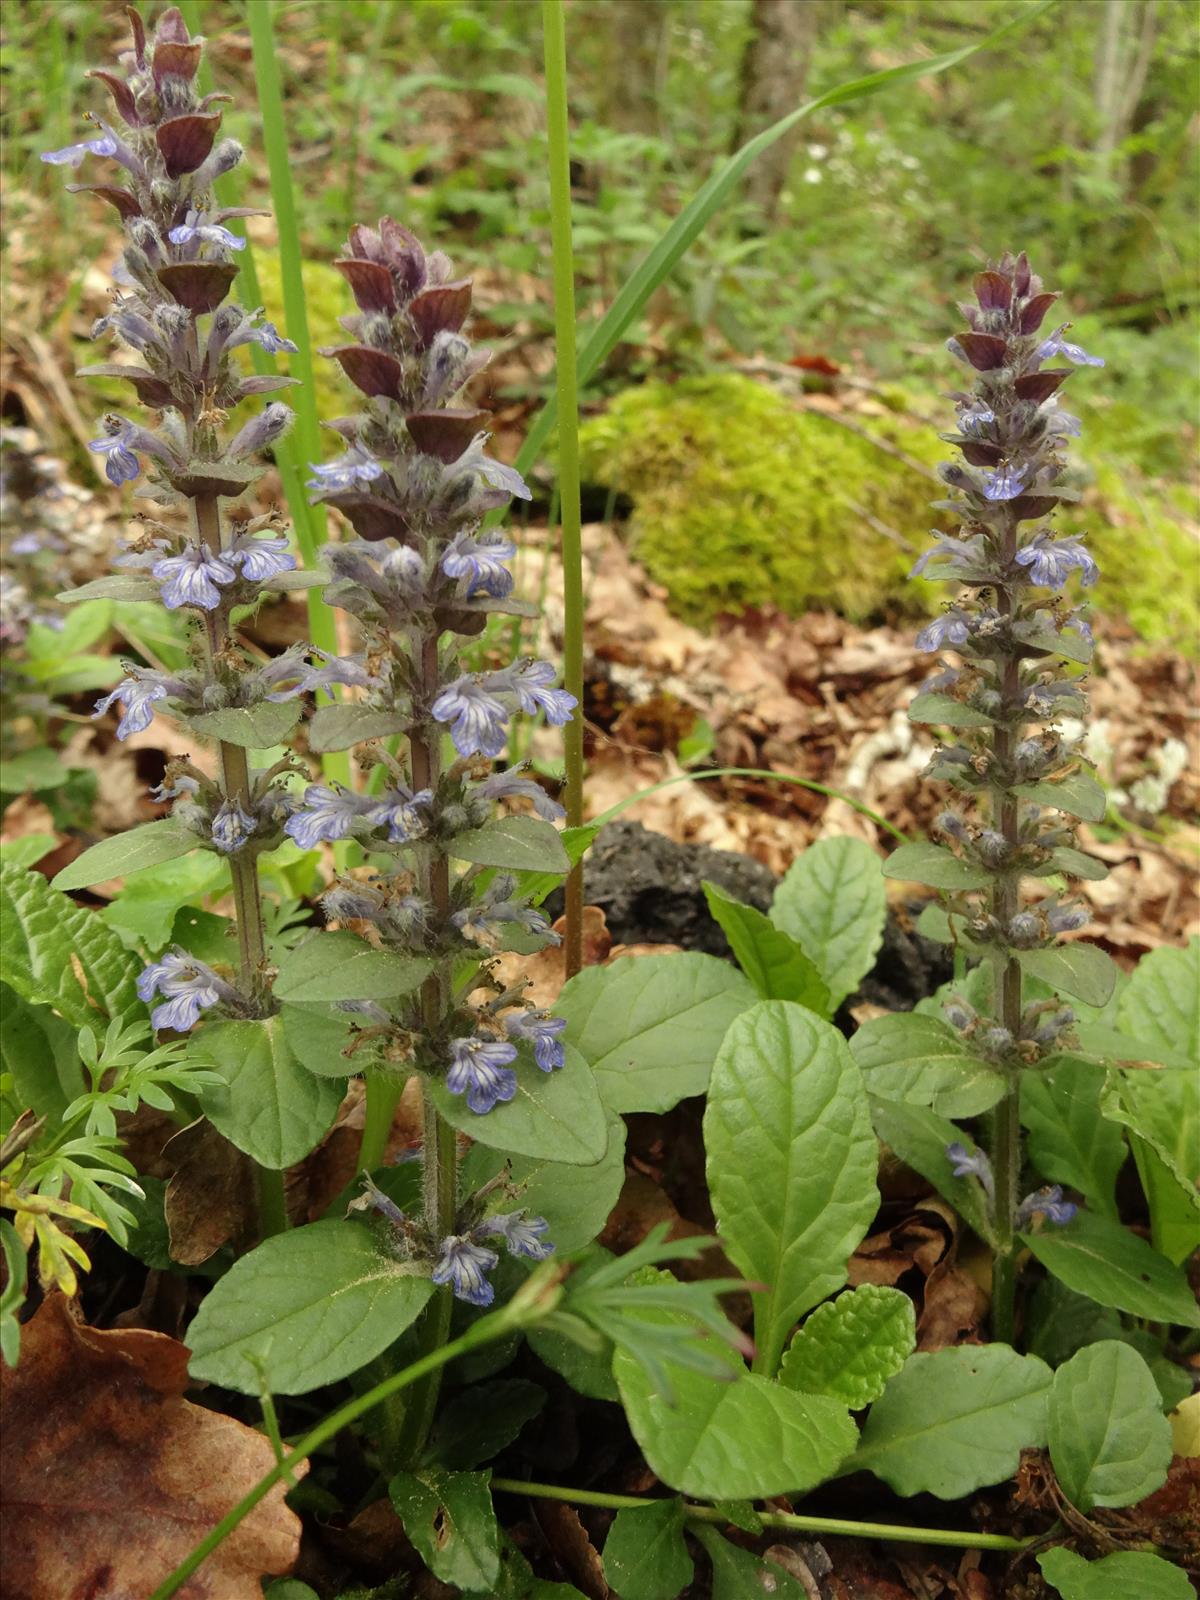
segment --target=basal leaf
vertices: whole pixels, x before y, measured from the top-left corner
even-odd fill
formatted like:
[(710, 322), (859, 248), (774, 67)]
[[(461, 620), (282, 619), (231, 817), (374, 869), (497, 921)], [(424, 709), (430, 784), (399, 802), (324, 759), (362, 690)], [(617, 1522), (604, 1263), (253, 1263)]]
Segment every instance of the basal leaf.
[(490, 1460), (517, 1438), (526, 1424), (541, 1412), (546, 1402), (546, 1390), (539, 1385), (520, 1378), (501, 1378), (488, 1382), (471, 1384), (441, 1406), (425, 1453), (430, 1463), (454, 1471), (470, 1470)]
[(1006, 1092), (1003, 1077), (970, 1051), (959, 1032), (937, 1017), (914, 1012), (901, 1012), (870, 1019), (855, 1032), (849, 1044), (869, 1092), (884, 1099), (932, 1107), (938, 1114), (956, 1118), (978, 1115), (994, 1106)]
[(758, 1595), (769, 1595), (775, 1600), (808, 1600), (809, 1592), (802, 1583), (776, 1562), (743, 1549), (722, 1536), (715, 1527), (700, 1523), (692, 1531), (708, 1553), (713, 1575), (712, 1600), (757, 1600)]
[(1116, 1221), (1082, 1210), (1067, 1225), (1020, 1236), (1038, 1260), (1065, 1285), (1099, 1303), (1139, 1317), (1200, 1328), (1200, 1311), (1184, 1273), (1141, 1238)]
[(389, 1483), (389, 1496), (410, 1540), (429, 1569), (443, 1582), (470, 1591), (491, 1592), (499, 1574), (499, 1534), (491, 1497), (488, 1473), (451, 1472), (437, 1467), (427, 1466), (397, 1474)]
[(166, 862), (187, 854), (198, 847), (198, 836), (169, 817), (130, 830), (94, 845), (60, 871), (52, 881), (52, 887), (63, 891), (85, 887)]
[(1063, 1491), (1078, 1510), (1086, 1512), (1097, 1506), (1131, 1506), (1164, 1484), (1172, 1456), (1171, 1427), (1163, 1413), (1158, 1388), (1146, 1363), (1129, 1345), (1111, 1339), (1087, 1345), (1056, 1371), (1051, 1394), (1047, 1440), (1054, 1469)]
[(879, 856), (865, 842), (848, 837), (818, 841), (800, 854), (775, 891), (770, 911), (770, 921), (798, 942), (820, 970), (830, 990), (830, 1004), (835, 1010), (846, 996), (854, 991), (871, 967), (882, 940), (886, 911), (886, 896)]
[(351, 1375), (389, 1346), (415, 1320), (434, 1290), (429, 1279), (413, 1273), (389, 1255), (371, 1230), (361, 1223), (330, 1220), (310, 1224), (271, 1238), (243, 1257), (209, 1290), (188, 1330), (192, 1377), (258, 1396), (264, 1384), (275, 1393), (300, 1394)]
[(609, 1133), (608, 1119), (590, 1068), (577, 1050), (567, 1045), (565, 1067), (549, 1074), (541, 1071), (523, 1047), (515, 1064), (517, 1087), (514, 1099), (481, 1116), (470, 1111), (464, 1096), (451, 1093), (443, 1079), (429, 1079), (429, 1089), (439, 1113), (450, 1124), (489, 1148), (536, 1159), (593, 1168), (605, 1158)]
[(1195, 1592), (1187, 1574), (1182, 1568), (1148, 1552), (1120, 1551), (1095, 1561), (1089, 1561), (1062, 1546), (1039, 1553), (1037, 1560), (1044, 1577), (1058, 1592), (1062, 1600), (1195, 1600)]
[(785, 1386), (802, 1392), (829, 1395), (853, 1410), (861, 1410), (880, 1397), (889, 1378), (898, 1373), (915, 1348), (915, 1312), (909, 1297), (892, 1288), (868, 1284), (849, 1290), (816, 1308), (795, 1335), (785, 1353), (779, 1377)]
[(1036, 1284), (1026, 1308), (1025, 1341), (1028, 1353), (1036, 1355), (1053, 1368), (1059, 1367), (1080, 1349), (1099, 1340), (1120, 1338), (1122, 1326), (1119, 1313), (1069, 1289), (1054, 1276), (1047, 1276)]
[(761, 998), (793, 1001), (826, 1018), (832, 1015), (828, 987), (817, 968), (797, 942), (774, 925), (769, 918), (755, 908), (738, 901), (710, 882), (703, 885), (710, 912), (723, 930), (739, 964)]
[(697, 952), (674, 955), (621, 958), (607, 966), (586, 968), (564, 986), (554, 1010), (568, 1021), (566, 1037), (591, 1064), (604, 1102), (616, 1112), (668, 1110), (684, 1097), (706, 1091), (714, 1058), (729, 1023), (756, 1000), (751, 984), (727, 963)]
[(347, 930), (317, 932), (281, 960), (274, 987), (275, 998), (305, 1002), (325, 1002), (352, 999), (395, 1000), (416, 990), (432, 968), (426, 958), (406, 958), (373, 947)]
[(693, 1574), (693, 1561), (684, 1539), (684, 1515), (682, 1503), (677, 1497), (662, 1499), (651, 1505), (625, 1508), (619, 1511), (606, 1538), (603, 1549), (604, 1575), (611, 1588), (625, 1600), (674, 1600), (691, 1581)]
[(262, 1166), (279, 1171), (308, 1156), (331, 1126), (344, 1093), (341, 1082), (314, 1075), (300, 1064), (289, 1046), (281, 1016), (260, 1020), (209, 1021), (190, 1043), (189, 1058), (211, 1065), (224, 1079), (224, 1088), (206, 1090), (201, 1099), (206, 1115), (222, 1134)]
[(1045, 1444), (1051, 1372), (1039, 1359), (1019, 1355), (1005, 1344), (954, 1348), (912, 1355), (871, 1410), (850, 1467), (868, 1469), (904, 1496), (927, 1492), (948, 1501), (1011, 1477), (1018, 1468), (1021, 1450)]
[(746, 1277), (768, 1286), (755, 1296), (755, 1335), (764, 1371), (775, 1373), (787, 1334), (803, 1313), (845, 1283), (848, 1258), (864, 1235), (878, 1208), (876, 1144), (859, 1071), (840, 1032), (797, 1005), (778, 1001), (762, 1002), (732, 1022), (715, 1061), (704, 1123), (709, 1188), (721, 1238), (729, 1255)]

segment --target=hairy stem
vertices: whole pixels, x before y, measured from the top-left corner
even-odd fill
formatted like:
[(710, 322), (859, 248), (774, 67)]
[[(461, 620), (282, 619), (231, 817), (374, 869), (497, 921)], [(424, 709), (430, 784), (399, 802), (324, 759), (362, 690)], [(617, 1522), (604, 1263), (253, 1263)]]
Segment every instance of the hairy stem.
[[(991, 1156), (994, 1176), (996, 1247), (993, 1269), (992, 1328), (994, 1338), (1012, 1343), (1015, 1329), (1015, 1290), (1017, 1242), (1014, 1231), (1014, 1219), (1019, 1197), (1021, 1156), (1020, 1119), (1020, 1071), (1008, 1073), (1006, 1095), (993, 1112)], [(1022, 1007), (1022, 979), (1019, 961), (1009, 949), (1000, 947), (995, 962), (993, 1013), (1014, 1040), (1019, 1036)], [(1010, 789), (995, 787), (992, 793), (993, 824), (1015, 854), (1020, 841), (1020, 800)], [(1019, 873), (1008, 870), (997, 876), (991, 895), (991, 912), (1004, 930), (1019, 908)], [(1020, 722), (1006, 722), (995, 731), (995, 759), (1001, 770), (1008, 770), (1021, 730)], [(1016, 702), (1020, 686), (1020, 657), (1013, 653), (1004, 663), (1001, 686), (1005, 712)], [(1010, 515), (1005, 523), (1002, 565), (1011, 568), (1018, 547), (1017, 521)], [(1002, 616), (1011, 616), (1015, 606), (1013, 590), (1002, 585), (996, 588), (997, 608)]]
[[(583, 597), (574, 284), (569, 159), (569, 130), (563, 0), (543, 0), (543, 22), (557, 365), (556, 387), (559, 427), (559, 477), (564, 585), (563, 687), (578, 701), (576, 712), (564, 729), (567, 825), (577, 828), (583, 821)], [(582, 962), (583, 867), (580, 861), (569, 871), (565, 886), (566, 934), (564, 944), (565, 971), (568, 978), (580, 970)]]
[[(261, 998), (265, 984), (266, 947), (256, 859), (252, 852), (242, 850), (228, 857), (231, 876), (239, 947), (241, 988), (248, 998)], [(243, 747), (221, 742), (219, 752), (223, 793), (227, 799), (241, 802), (248, 810), (250, 799), (250, 780), (247, 753)], [(191, 501), (196, 539), (215, 553), (222, 548), (222, 531), (217, 496), (202, 496)], [(210, 616), (206, 637), (210, 656), (214, 660), (227, 643), (228, 634), (223, 610)]]

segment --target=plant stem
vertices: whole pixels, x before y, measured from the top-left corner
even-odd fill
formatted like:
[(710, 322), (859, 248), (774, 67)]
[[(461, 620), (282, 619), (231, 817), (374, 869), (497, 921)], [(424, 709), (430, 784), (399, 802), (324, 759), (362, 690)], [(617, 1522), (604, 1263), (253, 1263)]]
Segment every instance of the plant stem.
[[(967, 1549), (1020, 1550), (1032, 1541), (1000, 1535), (806, 1516), (778, 1511), (760, 1511), (755, 1514), (765, 1527), (812, 1533), (950, 1546)], [(493, 1490), (570, 1503), (617, 1509), (630, 1509), (656, 1504), (651, 1498), (599, 1492), (505, 1478), (493, 1478), (490, 1483)], [(695, 1521), (723, 1524), (729, 1523), (728, 1514), (721, 1507), (684, 1503), (685, 1517)]]
[(286, 1231), (289, 1226), (286, 1205), (283, 1171), (260, 1166), (256, 1167), (258, 1191), (258, 1222), (263, 1239)]
[[(564, 582), (564, 686), (579, 704), (564, 730), (565, 802), (568, 826), (580, 826), (583, 819), (583, 597), (575, 307), (569, 154), (569, 131), (565, 28), (562, 0), (542, 0), (555, 321), (561, 547)], [(567, 978), (578, 972), (582, 964), (583, 861), (570, 870), (565, 883), (566, 930), (563, 953)]]
[[(478, 1320), (460, 1338), (439, 1347), (396, 1374), (383, 1380), (363, 1395), (353, 1398), (313, 1428), (230, 1510), (150, 1596), (148, 1600), (171, 1600), (204, 1562), (279, 1482), (291, 1478), (298, 1463), (306, 1460), (344, 1428), (386, 1400), (464, 1354), (539, 1320), (553, 1309), (561, 1292), (556, 1288), (546, 1291), (552, 1280), (556, 1285), (560, 1275), (553, 1269), (540, 1268), (527, 1283), (525, 1289), (500, 1310)], [(535, 1281), (541, 1273), (542, 1283)]]
[[(996, 1247), (993, 1264), (992, 1337), (1012, 1344), (1015, 1330), (1016, 1241), (1013, 1222), (1019, 1198), (1021, 1155), (1020, 1116), (1020, 1068), (1009, 1071), (1006, 1095), (993, 1112), (991, 1153), (994, 1178)], [(993, 1014), (1014, 1040), (1019, 1037), (1022, 1007), (1022, 975), (1018, 959), (1008, 948), (1000, 948), (995, 959)], [(1020, 799), (1009, 787), (992, 790), (992, 816), (995, 829), (1003, 835), (1011, 853), (1015, 853), (1020, 843)], [(1020, 873), (1005, 870), (996, 877), (991, 896), (990, 911), (1004, 931), (1020, 906)], [(1002, 772), (1009, 770), (1022, 723), (1008, 721), (995, 729), (995, 760)], [(1004, 663), (1001, 690), (1006, 715), (1020, 691), (1020, 656), (1012, 653)], [(1002, 563), (1006, 570), (1013, 566), (1018, 546), (1018, 523), (1010, 514), (1005, 523)], [(1001, 616), (1010, 617), (1016, 605), (1012, 589), (1006, 585), (996, 585), (996, 603)]]
[[(247, 998), (261, 998), (265, 983), (266, 949), (256, 858), (253, 853), (243, 849), (228, 856), (235, 910), (240, 959), (240, 984)], [(240, 746), (219, 742), (219, 755), (224, 797), (249, 809), (251, 789), (247, 752)], [(191, 501), (196, 539), (215, 554), (222, 548), (222, 528), (217, 496), (200, 496)], [(207, 636), (210, 657), (215, 659), (227, 642), (226, 612), (223, 606), (219, 612), (210, 615)]]
[(403, 1084), (378, 1072), (369, 1072), (366, 1077), (365, 1117), (359, 1155), (359, 1169), (368, 1173), (382, 1164), (396, 1109), (403, 1091)]

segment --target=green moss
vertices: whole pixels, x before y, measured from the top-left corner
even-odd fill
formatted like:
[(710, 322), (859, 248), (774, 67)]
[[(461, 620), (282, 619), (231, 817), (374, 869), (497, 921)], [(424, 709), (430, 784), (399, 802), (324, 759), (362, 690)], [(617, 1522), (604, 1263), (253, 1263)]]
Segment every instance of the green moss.
[[(871, 431), (867, 439), (816, 410), (799, 411), (777, 392), (744, 376), (725, 375), (643, 386), (620, 394), (603, 415), (588, 421), (580, 434), (585, 477), (633, 498), (630, 546), (653, 578), (665, 586), (677, 614), (703, 625), (720, 612), (772, 605), (791, 615), (825, 605), (854, 620), (935, 610), (946, 594), (941, 585), (908, 581), (907, 572), (939, 516), (929, 507), (938, 487), (914, 467), (881, 449), (875, 439), (930, 467), (948, 454), (934, 432), (893, 414), (847, 419)], [(1200, 569), (1194, 525), (1189, 526), (1186, 490), (1165, 491), (1119, 461), (1097, 458), (1083, 467), (1084, 499), (1079, 505), (1063, 505), (1055, 520), (1061, 532), (1086, 531), (1103, 574), (1092, 603), (1100, 612), (1126, 616), (1143, 639), (1197, 653), (1195, 620)], [(929, 414), (936, 402), (932, 396), (918, 408)], [(884, 528), (908, 542), (905, 550)]]
[[(349, 337), (339, 325), (337, 318), (355, 309), (348, 288), (340, 273), (327, 263), (306, 260), (302, 265), (309, 335), (314, 348), (314, 376), (318, 417), (325, 421), (358, 409), (361, 398), (344, 377), (338, 362), (317, 353), (319, 347), (345, 343)], [(255, 265), (267, 318), (293, 338), (284, 313), (279, 258), (275, 250), (258, 250), (255, 255)], [(279, 358), (281, 372), (286, 370), (287, 356)], [(248, 295), (248, 290), (242, 282), (240, 292)]]
[[(811, 607), (828, 606), (859, 620), (898, 605), (917, 613), (937, 600), (905, 577), (936, 515), (929, 509), (938, 487), (921, 473), (820, 412), (797, 410), (776, 392), (744, 376), (727, 375), (646, 386), (620, 394), (604, 415), (585, 423), (581, 439), (585, 475), (633, 497), (631, 539), (635, 555), (669, 592), (674, 609), (691, 621), (708, 622), (719, 612), (771, 605), (793, 615)], [(907, 430), (891, 415), (870, 420), (873, 434), (932, 466), (944, 451), (936, 438)], [(905, 549), (885, 528), (907, 541)]]

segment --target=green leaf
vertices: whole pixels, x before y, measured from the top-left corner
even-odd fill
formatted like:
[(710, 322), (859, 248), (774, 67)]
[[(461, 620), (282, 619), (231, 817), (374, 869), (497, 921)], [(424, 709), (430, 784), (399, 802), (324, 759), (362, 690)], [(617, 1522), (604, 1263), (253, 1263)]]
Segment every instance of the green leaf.
[[(117, 896), (101, 914), (104, 921), (128, 944), (143, 944), (153, 953), (157, 953), (170, 941), (176, 916), (182, 907), (201, 901), (208, 895), (226, 892), (229, 884), (229, 863), (215, 852), (199, 851), (140, 872), (128, 880)], [(232, 960), (236, 946), (232, 941), (226, 960)]]
[(726, 962), (696, 952), (674, 955), (620, 958), (609, 965), (586, 968), (564, 985), (554, 1010), (567, 1021), (566, 1037), (590, 1063), (605, 1103), (616, 1112), (668, 1110), (684, 1097), (706, 1091), (713, 1061), (728, 1024), (756, 1000), (750, 984)]
[(258, 706), (231, 708), (190, 715), (187, 720), (193, 730), (212, 739), (250, 749), (268, 749), (280, 743), (299, 720), (300, 708), (296, 702), (275, 702), (263, 701)]
[(178, 673), (189, 665), (188, 643), (189, 625), (182, 612), (169, 612), (161, 605), (147, 606), (137, 602), (116, 602), (113, 607), (114, 624), (118, 632), (142, 656), (154, 666), (171, 673)]
[(0, 765), (0, 793), (15, 794), (37, 792), (60, 787), (64, 778), (64, 765), (61, 755), (47, 748), (39, 747), (5, 759)]
[(14, 839), (0, 841), (0, 861), (21, 868), (31, 868), (47, 854), (56, 847), (59, 841), (56, 835), (44, 833), (29, 833)]
[(6, 986), (0, 986), (0, 1069), (11, 1076), (13, 1097), (22, 1109), (29, 1108), (49, 1119), (52, 1128), (58, 1125), (67, 1107), (84, 1091), (84, 1079), (79, 1054), (76, 1029), (46, 1006), (28, 1004)]
[(1021, 1120), (1029, 1131), (1028, 1152), (1041, 1177), (1078, 1189), (1104, 1215), (1116, 1217), (1115, 1182), (1126, 1156), (1125, 1143), (1118, 1129), (1100, 1114), (1101, 1081), (1097, 1074), (1064, 1068), (1024, 1075), (1021, 1099)]
[(1057, 991), (1063, 992), (1092, 1006), (1103, 1007), (1112, 995), (1116, 983), (1117, 969), (1109, 956), (1096, 945), (1079, 942), (1067, 945), (1018, 952), (1018, 958), (1027, 976), (1041, 979)]
[(441, 1408), (426, 1450), (430, 1462), (453, 1471), (469, 1470), (491, 1459), (515, 1440), (527, 1423), (540, 1413), (546, 1402), (546, 1390), (539, 1385), (520, 1378), (504, 1378), (473, 1385), (457, 1394)]
[(570, 864), (557, 830), (549, 823), (530, 816), (515, 815), (499, 818), (483, 827), (458, 834), (447, 842), (446, 849), (455, 859), (502, 869), (542, 872), (567, 873)]
[(387, 737), (405, 732), (411, 719), (395, 711), (360, 704), (323, 705), (317, 708), (309, 725), (309, 748), (315, 752), (324, 753), (348, 749), (360, 742)]
[(1025, 1312), (1025, 1342), (1031, 1356), (1040, 1356), (1048, 1367), (1060, 1367), (1085, 1345), (1095, 1344), (1098, 1339), (1119, 1339), (1121, 1335), (1121, 1317), (1109, 1306), (1100, 1306), (1054, 1278), (1043, 1278), (1034, 1289)]
[(1014, 792), (1024, 798), (1040, 805), (1055, 808), (1089, 822), (1098, 822), (1104, 819), (1107, 809), (1107, 796), (1105, 791), (1087, 771), (1080, 770), (1063, 779), (1042, 781), (1018, 786)]
[(1134, 1316), (1200, 1328), (1200, 1311), (1184, 1273), (1143, 1239), (1114, 1220), (1081, 1210), (1067, 1225), (1020, 1236), (1038, 1260), (1064, 1284), (1100, 1304), (1110, 1306)]
[(709, 1190), (725, 1250), (745, 1276), (768, 1286), (754, 1297), (755, 1336), (763, 1371), (775, 1373), (788, 1331), (807, 1310), (845, 1283), (848, 1259), (877, 1212), (879, 1201), (875, 1180), (878, 1154), (860, 1074), (841, 1033), (793, 1003), (770, 1001), (758, 1004), (732, 1023), (717, 1055), (703, 1123)]
[(545, 1218), (551, 1223), (549, 1235), (560, 1255), (570, 1254), (591, 1242), (600, 1233), (619, 1198), (625, 1175), (624, 1159), (626, 1132), (624, 1121), (610, 1112), (608, 1116), (608, 1142), (605, 1154), (598, 1164), (583, 1166), (510, 1154), (476, 1143), (463, 1162), (463, 1184), (468, 1191), (480, 1187), (509, 1163), (511, 1183), (521, 1186), (518, 1204)]
[(450, 1472), (436, 1467), (422, 1467), (410, 1472), (400, 1472), (389, 1482), (389, 1495), (409, 1538), (429, 1570), (443, 1582), (467, 1590), (491, 1591), (499, 1575), (499, 1537), (487, 1474)]
[[(540, 906), (555, 887), (561, 883), (564, 875), (562, 871), (518, 872), (514, 895), (534, 906)], [(558, 832), (558, 838), (565, 851), (569, 865), (574, 866), (582, 859), (600, 831), (602, 823), (591, 823), (576, 827), (567, 827)], [(480, 885), (486, 881), (481, 874)]]
[(141, 964), (125, 950), (117, 936), (93, 913), (50, 886), (42, 875), (6, 864), (0, 866), (0, 975), (24, 1000), (52, 1005), (66, 1020), (77, 1026), (107, 1018), (144, 1017), (146, 1013), (135, 987)]
[(1006, 1480), (1016, 1472), (1022, 1450), (1045, 1444), (1051, 1372), (1038, 1358), (1021, 1356), (1004, 1344), (955, 1348), (912, 1355), (870, 1411), (858, 1449), (847, 1466), (868, 1469), (905, 1497), (927, 1491), (942, 1499), (958, 1499), (976, 1489)]
[(190, 1043), (189, 1059), (211, 1065), (225, 1079), (225, 1089), (207, 1089), (200, 1099), (206, 1114), (221, 1133), (262, 1166), (279, 1171), (308, 1156), (331, 1126), (343, 1095), (341, 1083), (311, 1074), (297, 1061), (288, 1044), (280, 1016), (259, 1021), (237, 1020), (208, 1022)]
[(1085, 1346), (1056, 1372), (1050, 1398), (1048, 1438), (1051, 1460), (1062, 1490), (1077, 1509), (1086, 1513), (1095, 1506), (1130, 1506), (1161, 1487), (1166, 1479), (1173, 1452), (1171, 1426), (1162, 1412), (1158, 1388), (1148, 1366), (1134, 1350), (1122, 1342), (1107, 1340)]
[(947, 1144), (958, 1141), (972, 1149), (972, 1143), (956, 1125), (927, 1108), (871, 1098), (871, 1117), (875, 1131), (881, 1141), (906, 1165), (927, 1179), (983, 1239), (991, 1240), (992, 1229), (982, 1190), (973, 1179), (955, 1177), (946, 1153)]
[(0, 1359), (10, 1368), (17, 1366), (19, 1360), (21, 1331), (19, 1313), (24, 1304), (28, 1285), (28, 1258), (14, 1224), (7, 1218), (0, 1218), (0, 1250), (5, 1268), (5, 1281), (0, 1293)]
[(977, 864), (961, 859), (948, 849), (928, 842), (914, 842), (899, 846), (883, 862), (883, 874), (890, 879), (914, 882), (946, 891), (970, 890), (988, 887), (994, 881), (994, 874)]
[(1046, 876), (1053, 872), (1058, 872), (1087, 881), (1102, 881), (1109, 876), (1109, 869), (1102, 861), (1074, 848), (1065, 846), (1054, 848), (1048, 861), (1035, 875)]
[(373, 947), (347, 930), (319, 931), (281, 959), (274, 987), (276, 999), (313, 1003), (354, 999), (395, 1000), (413, 992), (430, 972), (433, 964), (426, 958), (406, 958)]
[(610, 1339), (601, 1339), (600, 1348), (593, 1350), (585, 1347), (569, 1336), (555, 1329), (535, 1327), (528, 1331), (526, 1338), (533, 1352), (553, 1371), (559, 1374), (577, 1392), (590, 1398), (620, 1404), (620, 1395), (612, 1371), (614, 1347)]
[(265, 1385), (274, 1393), (301, 1394), (354, 1373), (388, 1347), (415, 1320), (434, 1290), (431, 1282), (388, 1255), (368, 1227), (351, 1221), (320, 1221), (270, 1238), (239, 1260), (209, 1291), (188, 1330), (192, 1377), (256, 1396)]
[(786, 1387), (803, 1392), (830, 1395), (852, 1410), (861, 1410), (880, 1397), (889, 1378), (898, 1373), (915, 1348), (915, 1315), (911, 1300), (897, 1289), (865, 1284), (817, 1307), (793, 1338), (785, 1354), (779, 1378)]
[(1064, 1600), (1195, 1600), (1195, 1592), (1187, 1574), (1183, 1569), (1151, 1553), (1120, 1551), (1096, 1561), (1089, 1561), (1062, 1546), (1040, 1553), (1037, 1559), (1043, 1575)]
[(990, 1109), (1005, 1095), (1004, 1078), (970, 1051), (959, 1032), (935, 1016), (911, 1012), (892, 1014), (868, 1020), (853, 1036), (849, 1044), (869, 1092), (884, 1099), (932, 1107), (937, 1113), (950, 1117), (971, 1117)]
[(52, 881), (52, 887), (63, 891), (85, 887), (166, 862), (187, 854), (199, 846), (197, 836), (169, 817), (135, 828), (94, 845), (60, 871)]
[(871, 967), (881, 943), (886, 915), (886, 895), (879, 856), (865, 842), (848, 837), (818, 841), (799, 855), (775, 891), (770, 911), (771, 922), (799, 943), (820, 970), (830, 990), (830, 1005), (835, 1010), (847, 995), (854, 992)]
[(324, 1006), (283, 1003), (280, 1014), (285, 1036), (294, 1055), (309, 1072), (332, 1079), (344, 1079), (362, 1072), (375, 1061), (368, 1047), (349, 1055), (342, 1054), (354, 1039), (353, 1016)]
[(713, 1568), (712, 1600), (747, 1600), (750, 1596), (769, 1595), (775, 1600), (807, 1600), (809, 1591), (785, 1569), (773, 1561), (744, 1550), (725, 1539), (714, 1527), (699, 1523), (692, 1530), (706, 1550)]
[(591, 1070), (581, 1055), (568, 1044), (564, 1068), (548, 1074), (537, 1068), (528, 1049), (522, 1045), (516, 1063), (517, 1087), (514, 1099), (481, 1116), (470, 1111), (464, 1096), (451, 1093), (443, 1079), (428, 1079), (428, 1088), (439, 1113), (450, 1124), (489, 1148), (546, 1161), (593, 1167), (605, 1158), (609, 1133), (608, 1119)]
[(161, 592), (158, 584), (152, 578), (133, 575), (116, 574), (92, 580), (78, 587), (58, 593), (55, 598), (62, 604), (74, 605), (99, 599), (119, 601), (153, 601), (161, 604)]
[(703, 886), (710, 912), (724, 932), (739, 964), (761, 998), (794, 1001), (826, 1019), (832, 1015), (829, 990), (817, 968), (796, 941), (776, 927), (764, 914), (727, 894), (716, 885), (706, 881)]
[[(756, 1498), (808, 1490), (831, 1475), (854, 1447), (858, 1434), (845, 1406), (829, 1397), (799, 1394), (746, 1371), (739, 1357), (723, 1345), (713, 1345), (712, 1356), (730, 1368), (730, 1382), (666, 1360), (674, 1404), (669, 1406), (637, 1357), (619, 1347), (612, 1366), (629, 1424), (652, 1470), (672, 1489), (701, 1498)], [(663, 1310), (646, 1314), (643, 1320), (682, 1324), (678, 1316)]]
[(908, 717), (911, 722), (929, 725), (941, 725), (956, 728), (980, 728), (993, 726), (992, 719), (982, 712), (978, 711), (943, 693), (923, 693), (917, 695), (908, 708)]
[(1200, 939), (1192, 939), (1186, 949), (1165, 946), (1150, 952), (1140, 960), (1122, 993), (1118, 1009), (1119, 1024), (1122, 1030), (1139, 1040), (1147, 1040), (1172, 1055), (1184, 1057), (1185, 1062), (1193, 1061), (1197, 1039), (1200, 1035)]
[(619, 1511), (606, 1538), (602, 1555), (605, 1578), (612, 1589), (624, 1600), (674, 1600), (692, 1580), (693, 1562), (684, 1539), (684, 1514), (682, 1502), (673, 1497), (661, 1499), (652, 1505), (625, 1508)]

